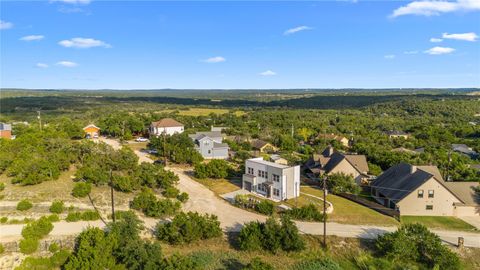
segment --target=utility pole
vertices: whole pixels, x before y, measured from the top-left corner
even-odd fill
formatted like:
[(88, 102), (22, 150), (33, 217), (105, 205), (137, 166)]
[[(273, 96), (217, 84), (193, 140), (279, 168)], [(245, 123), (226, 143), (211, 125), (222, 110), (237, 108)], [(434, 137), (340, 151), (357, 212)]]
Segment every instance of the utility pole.
[(116, 219), (115, 218), (114, 201), (113, 183), (112, 170), (113, 169), (110, 169), (110, 183), (111, 197), (111, 201), (112, 215), (112, 219), (114, 223)]
[(41, 114), (41, 113), (40, 109), (38, 112), (37, 110), (37, 117), (39, 121), (39, 127), (41, 131), (42, 129)]
[(325, 249), (327, 247), (326, 242), (326, 194), (327, 190), (326, 186), (327, 176), (324, 176), (323, 181), (323, 215), (324, 213), (323, 220), (323, 245)]
[(293, 139), (294, 135), (294, 126), (292, 123), (291, 128), (291, 136)]

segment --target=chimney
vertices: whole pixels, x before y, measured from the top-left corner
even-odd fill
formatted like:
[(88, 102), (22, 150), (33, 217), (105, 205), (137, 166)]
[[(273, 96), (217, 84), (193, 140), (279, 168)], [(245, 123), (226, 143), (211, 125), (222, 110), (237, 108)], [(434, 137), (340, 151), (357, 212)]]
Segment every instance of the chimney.
[(412, 173), (416, 172), (417, 168), (416, 166), (412, 165), (411, 166), (411, 173), (414, 174)]

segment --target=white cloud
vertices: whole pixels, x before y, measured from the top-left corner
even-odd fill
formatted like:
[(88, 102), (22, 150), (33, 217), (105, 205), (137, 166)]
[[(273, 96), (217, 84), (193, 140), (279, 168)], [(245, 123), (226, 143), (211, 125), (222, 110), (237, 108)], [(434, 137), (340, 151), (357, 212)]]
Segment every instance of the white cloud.
[(68, 61), (59, 61), (61, 62), (57, 62), (56, 65), (57, 65), (65, 67), (74, 67), (78, 66), (78, 64), (74, 62)]
[(13, 27), (13, 23), (1, 20), (0, 21), (0, 30), (9, 29)]
[(44, 36), (42, 35), (28, 35), (30, 36), (25, 36), (21, 38), (20, 39), (20, 40), (25, 41), (35, 41), (44, 39)]
[(453, 48), (445, 47), (441, 47), (437, 46), (423, 52), (431, 55), (435, 55), (448, 54), (453, 52), (456, 50)]
[(290, 35), (298, 32), (308, 30), (310, 30), (314, 29), (312, 27), (304, 26), (300, 26), (293, 28), (289, 29), (284, 32), (284, 35)]
[(266, 71), (259, 73), (259, 75), (264, 76), (275, 76), (276, 74), (277, 73), (271, 70), (266, 70)]
[(451, 2), (445, 1), (428, 0), (426, 1), (414, 1), (393, 11), (390, 17), (396, 17), (406, 15), (417, 15), (430, 16), (439, 15), (445, 13), (460, 11), (476, 11), (480, 10), (480, 0), (459, 0)]
[(92, 1), (90, 0), (53, 0), (53, 2), (62, 2), (68, 4), (75, 4), (73, 5), (81, 4), (86, 5), (90, 3)]
[(468, 32), (470, 33), (465, 33), (453, 34), (443, 33), (442, 37), (445, 39), (450, 39), (468, 41), (473, 42), (477, 40), (478, 39), (478, 35), (477, 34), (473, 32)]
[(202, 62), (209, 63), (216, 63), (225, 62), (226, 60), (225, 58), (220, 56), (215, 56), (217, 57), (213, 57), (202, 60)]
[(437, 43), (441, 42), (444, 40), (440, 38), (430, 38), (430, 42)]
[(80, 48), (84, 49), (87, 48), (98, 47), (111, 48), (111, 45), (103, 41), (90, 38), (82, 38), (76, 37), (78, 38), (73, 38), (69, 40), (63, 40), (58, 43), (60, 45), (69, 48)]
[(39, 68), (48, 68), (49, 66), (47, 64), (43, 63), (37, 63), (35, 66)]
[(385, 55), (384, 58), (387, 59), (394, 59), (396, 56), (392, 54), (388, 54), (390, 55)]
[(414, 50), (416, 51), (405, 51), (404, 54), (410, 55), (414, 54), (418, 54), (418, 51)]

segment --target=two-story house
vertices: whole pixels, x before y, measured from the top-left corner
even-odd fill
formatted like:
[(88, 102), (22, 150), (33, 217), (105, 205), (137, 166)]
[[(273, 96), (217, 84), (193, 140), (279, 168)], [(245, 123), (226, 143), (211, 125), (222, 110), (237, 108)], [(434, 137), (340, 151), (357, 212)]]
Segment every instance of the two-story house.
[(474, 189), (479, 183), (453, 182), (445, 182), (436, 166), (416, 166), (404, 163), (401, 163), (392, 167), (387, 170), (371, 183), (371, 189), (372, 197), (385, 206), (399, 211), (401, 215), (432, 216), (455, 216), (480, 215), (480, 201)]
[(184, 125), (181, 123), (171, 118), (165, 118), (155, 122), (152, 122), (149, 128), (149, 130), (150, 136), (173, 135), (179, 133), (177, 134), (183, 133), (184, 129)]
[(300, 193), (300, 166), (289, 166), (268, 161), (263, 160), (263, 157), (247, 159), (245, 162), (245, 172), (242, 179), (242, 188), (244, 189), (258, 194), (275, 201), (280, 201), (298, 197)]
[(223, 134), (219, 131), (212, 131), (208, 132), (198, 132), (189, 136), (193, 141), (195, 145), (195, 149), (202, 155), (204, 159), (227, 159), (228, 157), (229, 148), (228, 144), (222, 142), (223, 140)]

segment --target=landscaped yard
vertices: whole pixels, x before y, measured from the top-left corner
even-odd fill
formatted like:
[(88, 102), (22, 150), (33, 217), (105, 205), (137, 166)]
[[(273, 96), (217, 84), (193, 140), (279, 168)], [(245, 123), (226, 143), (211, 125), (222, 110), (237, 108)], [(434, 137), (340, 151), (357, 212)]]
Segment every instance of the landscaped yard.
[(202, 184), (211, 190), (217, 195), (220, 195), (235, 191), (240, 189), (241, 187), (241, 179), (203, 179), (191, 178)]
[(424, 225), (432, 229), (460, 230), (475, 231), (476, 229), (475, 227), (469, 224), (458, 218), (454, 217), (430, 216), (401, 216), (401, 223), (405, 224), (410, 223), (419, 223)]
[[(341, 223), (354, 224), (366, 224), (386, 226), (398, 225), (399, 224), (394, 218), (386, 216), (366, 207), (341, 197), (335, 195), (329, 194), (326, 199), (333, 204), (333, 213), (328, 215), (328, 221)], [(301, 186), (301, 192), (317, 196), (323, 199), (323, 191), (314, 187), (306, 186)], [(299, 207), (303, 203), (309, 203), (313, 198), (303, 195), (298, 198)], [(291, 204), (295, 204), (295, 199), (287, 201)], [(320, 200), (317, 200), (321, 203), (324, 203)]]

